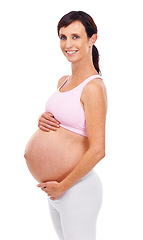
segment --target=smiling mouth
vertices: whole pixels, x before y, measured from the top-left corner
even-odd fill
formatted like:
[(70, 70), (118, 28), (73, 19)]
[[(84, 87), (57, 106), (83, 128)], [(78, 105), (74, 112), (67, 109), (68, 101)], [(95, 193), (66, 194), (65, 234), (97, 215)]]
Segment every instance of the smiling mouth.
[(65, 52), (69, 55), (72, 55), (76, 53), (78, 50), (72, 50), (71, 51), (67, 51)]

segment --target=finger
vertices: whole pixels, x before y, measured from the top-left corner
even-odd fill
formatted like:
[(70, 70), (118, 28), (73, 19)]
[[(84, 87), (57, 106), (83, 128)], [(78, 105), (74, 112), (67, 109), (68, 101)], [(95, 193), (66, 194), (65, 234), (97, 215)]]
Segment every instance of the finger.
[(49, 193), (48, 189), (43, 187), (41, 187), (41, 190), (47, 193)]
[(56, 128), (49, 125), (43, 124), (38, 126), (40, 127), (39, 128), (42, 130), (47, 131), (45, 130), (50, 131), (51, 130), (56, 131), (58, 127)]
[(46, 123), (56, 127), (61, 123), (53, 118), (48, 118), (50, 119), (44, 122)]
[[(47, 113), (52, 121), (56, 123), (56, 122), (60, 123), (54, 116), (52, 113), (46, 112), (46, 115)], [(52, 118), (53, 119), (51, 119), (51, 118)]]
[(37, 187), (46, 187), (44, 183), (39, 183), (41, 184), (37, 184)]
[(52, 117), (54, 117), (54, 115), (53, 114), (49, 112), (44, 112), (47, 114)]
[(42, 188), (40, 189), (45, 192), (47, 192)]
[(42, 126), (37, 126), (42, 130), (47, 132), (51, 131), (47, 128)]
[(60, 127), (60, 125), (59, 124), (55, 124), (55, 123), (48, 121), (50, 120), (41, 119), (40, 121), (39, 119), (38, 126), (38, 127), (42, 126), (51, 130), (58, 130), (56, 129)]
[(49, 113), (44, 113), (40, 116), (44, 118), (45, 118), (45, 119), (50, 121), (51, 122), (55, 123), (59, 123), (59, 121), (55, 119), (53, 115), (51, 116), (50, 117)]
[(41, 125), (45, 126), (43, 125), (47, 126), (48, 125), (52, 127), (57, 127), (55, 128), (59, 127), (59, 123), (55, 123), (49, 120), (47, 120), (43, 118), (42, 117), (39, 121), (39, 125)]
[(53, 197), (50, 197), (51, 200), (57, 200)]

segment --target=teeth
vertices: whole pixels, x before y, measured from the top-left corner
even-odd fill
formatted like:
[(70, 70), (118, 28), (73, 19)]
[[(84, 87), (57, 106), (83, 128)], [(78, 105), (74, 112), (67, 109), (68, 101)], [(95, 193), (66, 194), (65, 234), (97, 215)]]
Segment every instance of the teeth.
[(65, 51), (69, 54), (72, 54), (76, 52), (77, 51)]

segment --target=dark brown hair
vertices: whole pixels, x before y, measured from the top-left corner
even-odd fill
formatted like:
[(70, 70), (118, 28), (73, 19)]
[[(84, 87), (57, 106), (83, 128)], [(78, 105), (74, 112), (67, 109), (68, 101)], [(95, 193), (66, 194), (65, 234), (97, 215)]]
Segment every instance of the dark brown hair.
[[(59, 31), (61, 27), (66, 27), (72, 23), (72, 22), (76, 21), (80, 21), (84, 26), (88, 37), (91, 38), (93, 34), (97, 34), (97, 27), (94, 21), (91, 16), (86, 13), (82, 11), (71, 11), (62, 17), (59, 22), (57, 28), (58, 34), (59, 36)], [(98, 73), (100, 73), (99, 62), (99, 53), (97, 48), (93, 44), (92, 50), (92, 54), (93, 62), (94, 66)]]

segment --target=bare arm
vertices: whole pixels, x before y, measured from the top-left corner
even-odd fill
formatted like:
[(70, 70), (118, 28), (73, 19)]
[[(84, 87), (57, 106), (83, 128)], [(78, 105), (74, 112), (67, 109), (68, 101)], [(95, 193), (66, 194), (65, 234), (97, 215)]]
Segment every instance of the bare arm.
[(83, 93), (83, 100), (86, 122), (87, 129), (89, 144), (89, 148), (77, 165), (69, 175), (61, 182), (61, 185), (65, 191), (68, 189), (79, 180), (89, 172), (105, 155), (105, 126), (106, 118), (107, 104), (106, 91), (105, 87), (102, 82), (93, 80), (93, 81), (86, 86)]

